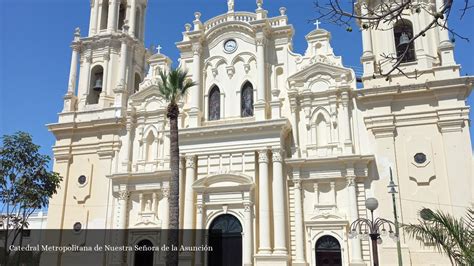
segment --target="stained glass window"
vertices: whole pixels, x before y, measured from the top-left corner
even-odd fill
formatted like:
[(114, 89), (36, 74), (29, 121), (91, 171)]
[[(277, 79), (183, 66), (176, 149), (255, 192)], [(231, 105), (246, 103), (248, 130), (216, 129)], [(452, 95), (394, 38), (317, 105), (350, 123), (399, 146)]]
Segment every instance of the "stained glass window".
[(316, 249), (319, 250), (340, 250), (340, 245), (338, 241), (334, 237), (327, 235), (325, 235), (318, 239), (318, 240), (316, 244)]
[(253, 88), (252, 84), (250, 82), (246, 82), (243, 87), (241, 93), (241, 116), (244, 117), (248, 117), (253, 116)]
[(209, 94), (209, 119), (210, 121), (215, 120), (219, 120), (220, 118), (220, 91), (218, 87), (216, 86), (214, 86), (211, 90)]

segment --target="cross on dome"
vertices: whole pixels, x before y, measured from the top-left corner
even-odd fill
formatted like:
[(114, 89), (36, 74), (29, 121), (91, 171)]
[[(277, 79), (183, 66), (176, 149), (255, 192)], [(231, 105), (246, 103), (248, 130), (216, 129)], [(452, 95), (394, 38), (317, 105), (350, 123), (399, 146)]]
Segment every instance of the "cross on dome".
[(159, 44), (156, 48), (158, 54), (161, 54), (161, 50), (162, 48)]
[(313, 23), (316, 27), (316, 29), (319, 29), (319, 25), (322, 23), (318, 20), (317, 20)]

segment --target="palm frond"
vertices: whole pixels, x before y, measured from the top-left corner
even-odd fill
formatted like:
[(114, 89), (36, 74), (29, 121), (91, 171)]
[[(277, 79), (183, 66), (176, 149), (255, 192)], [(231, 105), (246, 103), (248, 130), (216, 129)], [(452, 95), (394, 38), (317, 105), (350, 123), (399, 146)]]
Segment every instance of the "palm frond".
[(413, 238), (423, 241), (425, 243), (432, 243), (439, 251), (447, 254), (452, 262), (462, 265), (473, 265), (474, 261), (474, 241), (472, 237), (472, 222), (473, 210), (468, 208), (468, 213), (465, 218), (460, 218), (458, 219), (450, 215), (440, 211), (420, 212), (423, 219), (419, 221), (419, 224), (411, 224), (403, 226), (404, 230)]
[(188, 79), (187, 78), (188, 73), (186, 70), (182, 70), (178, 68), (179, 69), (173, 69), (166, 73), (160, 69), (159, 75), (161, 80), (158, 85), (159, 90), (163, 97), (169, 102), (175, 104), (183, 97), (184, 97), (190, 88), (196, 85), (196, 83)]

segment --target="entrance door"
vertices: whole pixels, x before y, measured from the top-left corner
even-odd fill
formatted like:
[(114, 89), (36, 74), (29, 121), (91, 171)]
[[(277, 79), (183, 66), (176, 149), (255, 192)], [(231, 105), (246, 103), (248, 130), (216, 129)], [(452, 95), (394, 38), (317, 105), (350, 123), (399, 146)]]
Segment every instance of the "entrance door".
[(242, 227), (239, 221), (235, 216), (228, 214), (224, 214), (215, 218), (210, 227), (209, 243), (213, 250), (212, 252), (208, 253), (208, 266), (242, 266)]
[[(137, 266), (152, 266), (153, 264), (153, 255), (154, 257), (153, 251), (149, 251), (147, 250), (145, 251), (135, 251), (134, 258), (134, 265)], [(144, 247), (153, 247), (153, 246), (152, 242), (146, 239), (137, 243), (137, 246)]]
[(337, 239), (329, 235), (325, 235), (318, 239), (316, 243), (316, 266), (342, 266), (341, 251), (340, 245)]

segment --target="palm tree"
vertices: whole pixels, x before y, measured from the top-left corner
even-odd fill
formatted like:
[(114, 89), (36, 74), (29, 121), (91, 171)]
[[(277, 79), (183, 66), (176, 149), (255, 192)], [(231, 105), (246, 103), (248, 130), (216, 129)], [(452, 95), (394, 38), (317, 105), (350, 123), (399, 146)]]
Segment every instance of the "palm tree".
[(414, 224), (404, 225), (403, 227), (408, 234), (413, 238), (426, 243), (432, 243), (439, 251), (447, 254), (452, 264), (461, 265), (474, 265), (474, 209), (468, 208), (466, 216), (462, 218), (457, 218), (438, 210), (435, 212), (426, 208), (420, 211), (421, 219), (419, 224)]
[[(169, 222), (168, 245), (178, 247), (179, 243), (179, 236), (178, 232), (179, 226), (179, 151), (178, 128), (178, 124), (179, 108), (177, 104), (182, 97), (187, 93), (188, 89), (196, 85), (196, 83), (186, 78), (187, 76), (187, 71), (179, 69), (172, 69), (167, 73), (160, 70), (159, 74), (161, 79), (158, 86), (161, 95), (165, 98), (168, 103), (167, 112), (167, 118), (169, 118), (170, 124), (170, 161), (171, 175), (170, 186), (169, 209)], [(178, 265), (178, 251), (170, 250), (167, 254), (167, 265), (176, 266)]]

